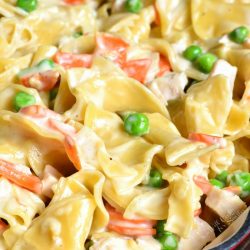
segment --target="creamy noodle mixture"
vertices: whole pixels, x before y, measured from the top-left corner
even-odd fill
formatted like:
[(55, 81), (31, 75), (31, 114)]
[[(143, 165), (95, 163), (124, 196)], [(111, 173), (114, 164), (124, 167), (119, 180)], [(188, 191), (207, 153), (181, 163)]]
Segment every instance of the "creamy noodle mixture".
[(249, 162), (250, 158), (250, 17), (250, 1), (245, 0), (41, 0), (0, 0), (0, 249), (29, 250), (200, 250), (228, 227), (249, 206), (250, 188)]

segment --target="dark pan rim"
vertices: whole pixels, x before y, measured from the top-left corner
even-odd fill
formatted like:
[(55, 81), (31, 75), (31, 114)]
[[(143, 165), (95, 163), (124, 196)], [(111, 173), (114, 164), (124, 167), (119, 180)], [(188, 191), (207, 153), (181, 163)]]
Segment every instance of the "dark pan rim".
[(227, 250), (250, 249), (250, 210), (244, 223), (241, 227), (232, 237), (225, 241), (220, 245), (213, 248), (210, 250)]

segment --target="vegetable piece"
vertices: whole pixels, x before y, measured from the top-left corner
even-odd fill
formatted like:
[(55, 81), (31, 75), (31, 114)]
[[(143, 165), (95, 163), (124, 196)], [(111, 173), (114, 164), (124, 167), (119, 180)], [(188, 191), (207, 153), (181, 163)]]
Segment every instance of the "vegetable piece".
[(195, 62), (196, 67), (202, 72), (205, 73), (210, 73), (217, 59), (217, 58), (214, 54), (208, 53), (206, 53), (198, 57), (196, 61)]
[(57, 52), (54, 57), (54, 62), (68, 69), (68, 68), (79, 67), (88, 68), (91, 66), (92, 62), (93, 56), (88, 54), (75, 54), (63, 52)]
[(183, 55), (187, 60), (192, 61), (196, 60), (202, 53), (202, 49), (198, 46), (196, 45), (192, 45), (187, 48), (186, 49), (183, 53)]
[(124, 125), (125, 131), (129, 134), (133, 136), (140, 136), (144, 135), (148, 133), (150, 128), (149, 127), (149, 121), (146, 115), (139, 113), (134, 113), (127, 116), (124, 121)]
[(71, 5), (77, 5), (82, 4), (86, 1), (84, 0), (64, 0), (65, 3)]
[(108, 225), (108, 229), (123, 235), (132, 236), (141, 236), (152, 235), (156, 234), (156, 230), (152, 227), (155, 225), (155, 221), (151, 220), (143, 219), (125, 219), (122, 214), (117, 211), (112, 207), (106, 204), (106, 208), (108, 211), (110, 218), (109, 224)]
[(164, 250), (174, 250), (178, 249), (178, 240), (176, 236), (172, 233), (170, 232), (166, 232), (166, 233), (162, 235), (158, 238), (156, 239), (161, 243), (162, 247), (161, 249)]
[(121, 66), (125, 63), (126, 59), (127, 49), (130, 45), (127, 43), (122, 39), (118, 37), (113, 36), (109, 34), (98, 34), (96, 37), (96, 45), (95, 54), (98, 55), (105, 56), (103, 57), (108, 57), (114, 62)]
[(229, 35), (228, 35), (230, 39), (231, 40), (236, 43), (242, 44), (243, 43), (247, 40), (249, 33), (249, 32), (248, 28), (244, 26), (239, 26), (241, 27), (238, 27), (229, 33)]
[(50, 59), (44, 59), (41, 61), (36, 65), (32, 67), (26, 68), (22, 70), (18, 73), (18, 77), (21, 78), (29, 76), (36, 73), (48, 71), (53, 69), (55, 65), (54, 66), (54, 62)]
[(224, 188), (225, 186), (226, 185), (222, 182), (216, 179), (211, 179), (209, 180), (212, 185), (220, 189)]
[(137, 59), (139, 60), (134, 60), (128, 61), (123, 64), (122, 68), (126, 73), (129, 77), (133, 78), (143, 83), (144, 83), (146, 76), (151, 64), (151, 60), (149, 59)]
[(126, 0), (125, 4), (125, 8), (128, 12), (137, 13), (142, 9), (143, 5), (142, 1), (140, 0)]
[(202, 190), (204, 194), (208, 194), (212, 188), (212, 184), (204, 177), (202, 176), (198, 176), (196, 174), (193, 178), (194, 183)]
[(170, 63), (164, 56), (160, 55), (159, 66), (159, 71), (157, 75), (157, 77), (161, 77), (162, 76), (168, 72), (172, 71), (171, 70), (171, 66)]
[(53, 61), (50, 59), (45, 59), (41, 61), (36, 65), (32, 67), (21, 70), (18, 74), (19, 79), (21, 84), (27, 87), (31, 87), (36, 89), (39, 91), (48, 91), (54, 87), (56, 85), (60, 78), (60, 74), (57, 72), (52, 70), (55, 66)]
[(244, 172), (236, 172), (229, 176), (229, 185), (232, 186), (239, 186), (241, 189), (240, 197), (244, 198), (250, 195), (250, 173)]
[(226, 140), (224, 138), (210, 135), (199, 133), (190, 133), (188, 139), (192, 140), (193, 141), (201, 142), (205, 143), (209, 145), (218, 144), (220, 148), (225, 148), (226, 144)]
[(215, 179), (216, 179), (226, 184), (228, 175), (228, 171), (225, 171), (225, 170), (220, 173), (221, 174), (216, 175)]
[(41, 194), (42, 188), (41, 180), (36, 176), (32, 175), (29, 168), (25, 166), (21, 165), (16, 165), (7, 161), (0, 159), (0, 175), (11, 181), (17, 185), (19, 186), (27, 189), (38, 194)]
[(158, 222), (157, 220), (156, 228), (157, 236), (159, 237), (165, 233), (164, 226), (165, 228), (166, 220), (159, 220)]
[(161, 22), (159, 13), (157, 9), (156, 3), (155, 2), (153, 6), (154, 8), (155, 16), (155, 20), (154, 21), (157, 26), (161, 26), (160, 25)]
[(17, 0), (16, 5), (18, 7), (22, 9), (27, 12), (31, 12), (35, 10), (37, 8), (38, 2), (37, 0)]
[(36, 100), (34, 96), (29, 94), (25, 92), (19, 92), (15, 95), (13, 105), (15, 110), (18, 111), (22, 108), (25, 107), (32, 105), (36, 103)]
[(141, 236), (154, 235), (156, 233), (155, 229), (151, 228), (130, 228), (124, 227), (113, 225), (108, 225), (108, 229), (112, 231), (116, 232), (123, 235), (130, 236)]
[(48, 70), (48, 71), (36, 73), (28, 76), (25, 76), (21, 78), (20, 79), (21, 84), (27, 87), (29, 87), (37, 89), (39, 91), (48, 91), (54, 88), (56, 85), (60, 80), (60, 75), (58, 72), (50, 70)]
[(241, 187), (239, 186), (229, 186), (222, 189), (225, 190), (229, 192), (234, 193), (236, 195), (240, 195), (242, 191)]
[(150, 172), (148, 185), (151, 187), (158, 188), (162, 187), (162, 186), (164, 182), (164, 180), (162, 178), (162, 173), (157, 169), (152, 168)]
[(64, 123), (63, 119), (61, 115), (49, 109), (43, 107), (39, 105), (33, 105), (21, 109), (19, 112), (20, 113), (30, 118), (36, 123), (40, 126), (46, 127), (60, 133), (65, 136), (64, 140), (64, 144), (65, 150), (70, 160), (78, 170), (79, 169), (81, 168), (80, 160), (76, 146), (75, 139), (74, 141), (74, 136), (76, 133), (76, 131), (74, 127), (68, 124)]
[(166, 221), (167, 220), (161, 220), (157, 222), (156, 227), (156, 231), (157, 233), (155, 238), (161, 243), (162, 247), (163, 250), (166, 250), (177, 249), (178, 245), (178, 241), (176, 236), (172, 233), (164, 229)]
[(43, 60), (39, 62), (36, 66), (37, 67), (38, 67), (39, 72), (41, 72), (53, 69), (55, 66), (54, 62), (52, 61), (54, 60), (48, 59), (43, 59)]

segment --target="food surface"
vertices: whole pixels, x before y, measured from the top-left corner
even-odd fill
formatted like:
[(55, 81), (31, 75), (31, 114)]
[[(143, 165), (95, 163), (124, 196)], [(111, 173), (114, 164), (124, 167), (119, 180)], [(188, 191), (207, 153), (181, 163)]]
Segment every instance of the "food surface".
[(246, 210), (250, 202), (250, 175), (249, 171), (250, 147), (250, 0), (106, 0), (0, 0), (0, 213), (0, 250), (195, 250), (201, 250), (227, 228)]

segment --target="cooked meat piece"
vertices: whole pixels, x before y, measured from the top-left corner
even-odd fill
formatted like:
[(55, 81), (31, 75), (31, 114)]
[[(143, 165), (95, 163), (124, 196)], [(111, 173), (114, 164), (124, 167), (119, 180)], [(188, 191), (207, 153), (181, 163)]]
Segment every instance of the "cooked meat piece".
[(186, 73), (176, 73), (170, 72), (163, 77), (159, 78), (152, 82), (147, 84), (148, 88), (166, 105), (169, 100), (173, 100), (176, 99), (184, 94), (183, 90), (188, 82), (188, 80), (185, 74)]
[(198, 217), (195, 217), (195, 222), (194, 226), (187, 239), (181, 238), (179, 242), (179, 245), (178, 250), (199, 250), (203, 248), (206, 244), (212, 241), (215, 237), (214, 231), (212, 227), (206, 222)]

